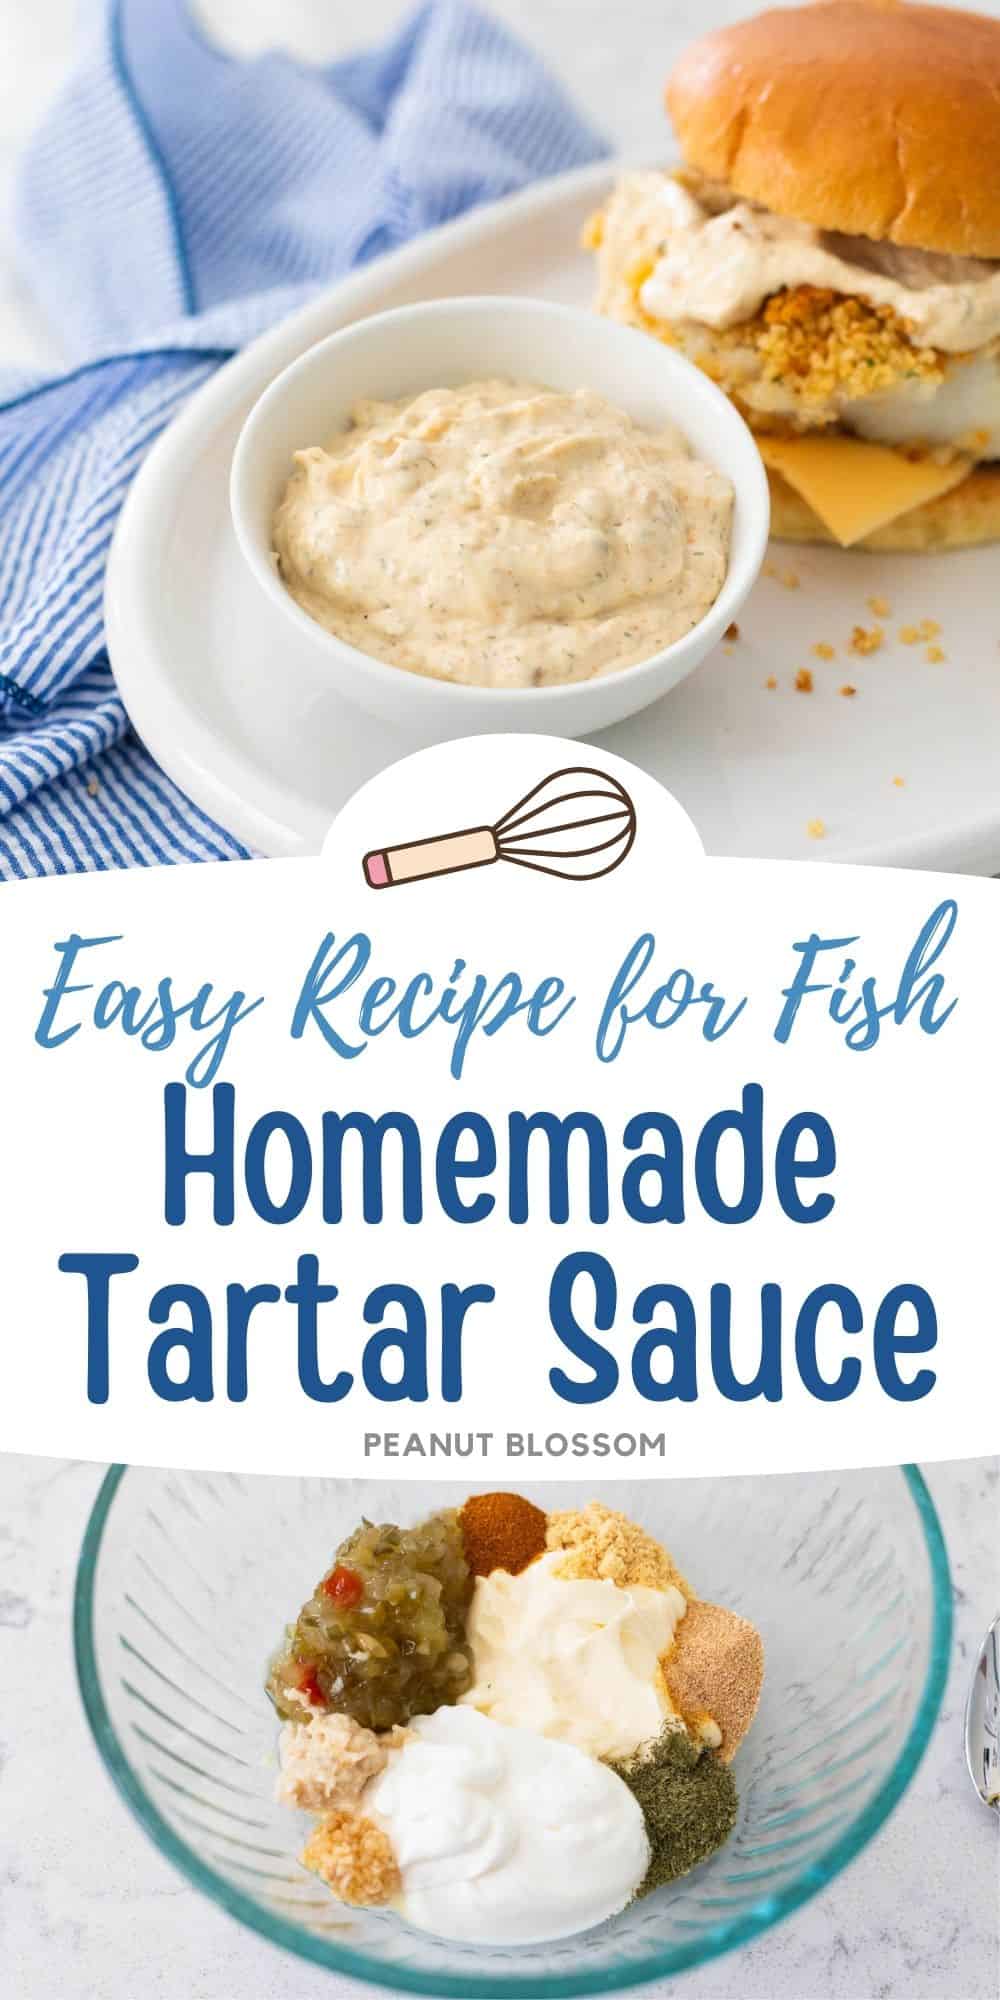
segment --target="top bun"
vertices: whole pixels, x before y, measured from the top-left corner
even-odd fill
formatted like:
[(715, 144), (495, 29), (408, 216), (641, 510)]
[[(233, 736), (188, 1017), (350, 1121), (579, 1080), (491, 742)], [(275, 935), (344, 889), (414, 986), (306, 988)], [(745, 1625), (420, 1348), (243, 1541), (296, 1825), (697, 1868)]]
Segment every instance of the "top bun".
[(685, 52), (667, 83), (667, 103), (687, 164), (774, 212), (823, 228), (919, 249), (992, 259), (1000, 258), (1000, 22), (967, 12), (915, 4), (880, 5), (858, 0), (820, 0), (819, 4), (770, 11), (709, 34)]

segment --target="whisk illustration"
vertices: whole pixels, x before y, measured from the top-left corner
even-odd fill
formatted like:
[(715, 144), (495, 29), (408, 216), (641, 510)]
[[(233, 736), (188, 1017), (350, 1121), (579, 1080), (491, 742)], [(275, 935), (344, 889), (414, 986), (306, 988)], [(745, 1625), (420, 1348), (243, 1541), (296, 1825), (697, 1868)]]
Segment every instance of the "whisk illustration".
[(633, 801), (620, 783), (607, 772), (589, 767), (570, 767), (550, 773), (504, 813), (495, 825), (480, 825), (372, 851), (363, 856), (363, 871), (370, 888), (381, 889), (504, 861), (570, 880), (591, 880), (611, 872), (625, 859), (635, 839), (636, 819)]

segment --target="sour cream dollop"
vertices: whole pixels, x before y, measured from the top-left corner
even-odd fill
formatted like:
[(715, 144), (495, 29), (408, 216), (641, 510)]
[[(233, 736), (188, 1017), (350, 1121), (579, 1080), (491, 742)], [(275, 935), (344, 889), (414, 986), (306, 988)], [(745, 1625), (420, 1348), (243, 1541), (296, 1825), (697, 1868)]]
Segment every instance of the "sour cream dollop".
[(408, 1740), (365, 1794), (365, 1811), (386, 1831), (403, 1876), (402, 1915), (416, 1926), (446, 1938), (478, 1944), (528, 1944), (549, 1941), (593, 1927), (620, 1911), (635, 1893), (648, 1867), (649, 1845), (641, 1809), (628, 1787), (613, 1771), (568, 1744), (542, 1740), (530, 1730), (502, 1725), (466, 1707), (445, 1707), (410, 1724)]

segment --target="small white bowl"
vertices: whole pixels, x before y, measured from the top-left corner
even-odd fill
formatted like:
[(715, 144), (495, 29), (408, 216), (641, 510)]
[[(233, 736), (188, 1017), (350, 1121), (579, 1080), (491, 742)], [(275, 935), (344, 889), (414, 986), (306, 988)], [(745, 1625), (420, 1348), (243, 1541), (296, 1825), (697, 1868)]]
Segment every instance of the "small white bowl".
[[(401, 308), (360, 321), (320, 342), (280, 374), (253, 407), (238, 438), (229, 482), (232, 516), (240, 548), (259, 585), (320, 655), (339, 693), (386, 723), (429, 740), (493, 731), (540, 730), (572, 738), (602, 729), (641, 709), (686, 677), (719, 640), (745, 600), (761, 566), (770, 526), (767, 478), (752, 435), (731, 403), (697, 368), (652, 338), (591, 313), (530, 298), (487, 296), (435, 301)], [(590, 388), (649, 429), (671, 421), (680, 427), (695, 453), (731, 478), (736, 493), (729, 569), (717, 602), (690, 632), (644, 661), (577, 684), (513, 690), (459, 685), (410, 672), (377, 660), (340, 640), (309, 617), (282, 585), (272, 554), (272, 521), (297, 449), (327, 441), (348, 423), (358, 399), (396, 399), (489, 377), (533, 382), (562, 391)]]

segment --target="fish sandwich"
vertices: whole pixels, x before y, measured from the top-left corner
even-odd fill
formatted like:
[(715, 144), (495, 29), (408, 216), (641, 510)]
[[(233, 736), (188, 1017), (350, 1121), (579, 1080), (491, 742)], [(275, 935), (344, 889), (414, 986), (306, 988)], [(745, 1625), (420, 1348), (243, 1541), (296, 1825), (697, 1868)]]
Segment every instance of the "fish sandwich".
[(599, 262), (599, 310), (649, 332), (695, 360), (738, 405), (757, 437), (771, 481), (774, 531), (781, 538), (893, 549), (953, 547), (1000, 539), (1000, 21), (948, 8), (820, 0), (820, 4), (773, 10), (713, 32), (686, 50), (667, 83), (666, 100), (684, 161), (675, 171), (626, 172), (586, 232)]

